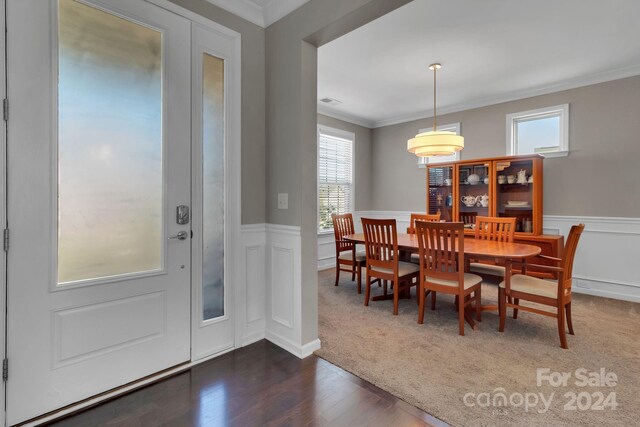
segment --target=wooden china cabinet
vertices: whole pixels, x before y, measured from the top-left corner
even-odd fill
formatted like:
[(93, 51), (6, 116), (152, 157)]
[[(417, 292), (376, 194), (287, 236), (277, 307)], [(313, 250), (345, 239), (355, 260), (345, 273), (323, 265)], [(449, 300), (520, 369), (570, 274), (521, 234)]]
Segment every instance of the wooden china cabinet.
[(563, 236), (551, 235), (543, 235), (543, 157), (538, 155), (512, 156), (467, 160), (448, 163), (440, 163), (427, 166), (427, 213), (432, 214), (440, 213), (443, 221), (465, 222), (466, 234), (474, 235), (475, 220), (477, 216), (516, 217), (516, 242), (534, 244), (542, 248), (542, 254), (558, 257), (562, 254)]

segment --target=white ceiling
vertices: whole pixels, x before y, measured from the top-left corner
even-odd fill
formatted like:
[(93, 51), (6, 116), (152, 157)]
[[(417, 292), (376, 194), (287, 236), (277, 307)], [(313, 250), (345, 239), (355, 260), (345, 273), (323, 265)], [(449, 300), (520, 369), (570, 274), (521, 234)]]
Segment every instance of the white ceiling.
[(247, 20), (265, 28), (304, 4), (310, 0), (206, 0), (216, 5)]
[(320, 48), (318, 62), (318, 99), (329, 97), (343, 102), (335, 107), (319, 103), (319, 112), (371, 127), (376, 127), (431, 116), (433, 101), (433, 73), (426, 68), (431, 62), (441, 62), (444, 68), (438, 72), (438, 114), (482, 106), (640, 74), (640, 0), (547, 0), (525, 1), (493, 0), (416, 0)]

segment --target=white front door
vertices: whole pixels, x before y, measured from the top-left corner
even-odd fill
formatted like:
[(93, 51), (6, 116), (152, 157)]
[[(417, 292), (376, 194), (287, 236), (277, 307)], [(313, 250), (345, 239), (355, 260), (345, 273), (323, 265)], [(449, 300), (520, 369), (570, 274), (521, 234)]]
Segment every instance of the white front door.
[[(142, 0), (7, 0), (8, 86), (10, 113), (8, 132), (8, 221), (12, 241), (8, 256), (8, 352), (7, 415), (9, 424), (18, 423), (165, 369), (190, 360), (191, 225), (176, 207), (191, 205), (191, 23), (187, 20)], [(185, 239), (173, 238), (183, 231)]]

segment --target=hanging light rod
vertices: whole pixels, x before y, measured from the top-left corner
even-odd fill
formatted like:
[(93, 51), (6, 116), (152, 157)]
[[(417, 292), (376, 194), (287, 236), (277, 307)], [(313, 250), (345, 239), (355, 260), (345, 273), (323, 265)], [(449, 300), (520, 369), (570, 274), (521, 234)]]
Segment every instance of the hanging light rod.
[(436, 77), (437, 71), (443, 67), (440, 63), (432, 63), (428, 68), (434, 72), (434, 96), (433, 119), (433, 130), (421, 133), (407, 142), (407, 148), (408, 152), (412, 153), (419, 157), (444, 156), (452, 155), (464, 148), (464, 138), (458, 135), (454, 132), (446, 131), (437, 131), (436, 110), (437, 105), (436, 100)]
[(433, 107), (433, 131), (437, 131), (436, 124), (436, 93), (437, 89), (436, 82), (436, 72), (442, 68), (442, 65), (439, 63), (434, 63), (428, 66), (428, 68), (434, 72), (433, 87), (434, 98)]

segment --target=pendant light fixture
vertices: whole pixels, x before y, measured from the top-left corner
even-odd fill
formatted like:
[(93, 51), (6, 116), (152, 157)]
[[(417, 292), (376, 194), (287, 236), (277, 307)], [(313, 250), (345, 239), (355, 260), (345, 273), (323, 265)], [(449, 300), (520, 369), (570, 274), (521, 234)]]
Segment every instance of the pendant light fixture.
[(419, 157), (442, 156), (446, 156), (454, 154), (464, 148), (464, 138), (451, 131), (438, 131), (436, 125), (436, 72), (443, 67), (438, 63), (429, 65), (429, 69), (434, 71), (434, 99), (433, 130), (420, 133), (407, 142), (407, 150)]

